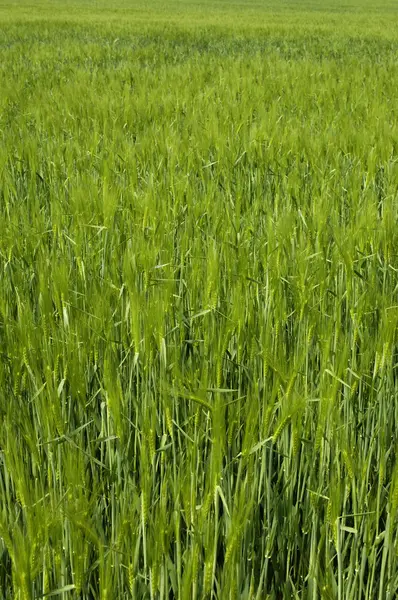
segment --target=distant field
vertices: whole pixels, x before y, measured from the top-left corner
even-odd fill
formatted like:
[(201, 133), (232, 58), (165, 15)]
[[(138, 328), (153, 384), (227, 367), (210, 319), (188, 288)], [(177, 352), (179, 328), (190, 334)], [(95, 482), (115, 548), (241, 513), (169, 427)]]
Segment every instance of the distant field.
[(394, 2), (168, 2), (34, 2), (0, 2), (0, 600), (31, 600), (47, 597), (76, 600), (324, 600), (392, 600), (398, 597), (398, 376), (398, 4)]

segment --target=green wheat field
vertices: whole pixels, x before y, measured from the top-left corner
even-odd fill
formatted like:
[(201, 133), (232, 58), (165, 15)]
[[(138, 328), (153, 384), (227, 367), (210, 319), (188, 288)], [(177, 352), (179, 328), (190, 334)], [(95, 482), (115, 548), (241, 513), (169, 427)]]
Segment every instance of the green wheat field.
[(394, 600), (398, 593), (398, 4), (390, 0), (230, 0), (82, 0), (0, 1), (0, 600), (33, 600), (52, 597), (62, 600)]

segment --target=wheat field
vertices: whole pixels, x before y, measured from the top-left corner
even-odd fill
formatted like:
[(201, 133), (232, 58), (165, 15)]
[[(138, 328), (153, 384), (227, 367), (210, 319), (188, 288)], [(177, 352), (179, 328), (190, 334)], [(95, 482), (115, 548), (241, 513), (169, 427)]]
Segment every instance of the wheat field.
[(398, 309), (398, 6), (394, 2), (295, 0), (137, 1), (21, 0), (0, 5), (0, 599), (123, 600), (394, 600), (398, 595), (397, 333)]

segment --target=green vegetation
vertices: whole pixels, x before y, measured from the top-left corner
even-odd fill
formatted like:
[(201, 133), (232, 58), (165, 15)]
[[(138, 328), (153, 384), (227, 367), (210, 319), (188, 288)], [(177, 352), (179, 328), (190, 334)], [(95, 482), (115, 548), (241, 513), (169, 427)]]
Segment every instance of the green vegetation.
[(396, 3), (248, 2), (176, 2), (26, 2), (0, 6), (0, 599), (30, 600), (41, 598), (120, 600), (282, 599), (393, 600), (398, 594), (397, 332), (398, 314), (398, 9)]

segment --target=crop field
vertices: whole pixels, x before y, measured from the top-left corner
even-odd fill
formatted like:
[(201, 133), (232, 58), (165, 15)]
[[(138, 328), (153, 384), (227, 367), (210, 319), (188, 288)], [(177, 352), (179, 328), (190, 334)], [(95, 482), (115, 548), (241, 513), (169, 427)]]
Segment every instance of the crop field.
[(297, 0), (179, 0), (83, 0), (26, 0), (0, 2), (0, 600), (33, 600), (50, 597), (68, 600), (394, 600), (398, 595), (398, 8), (397, 2)]

